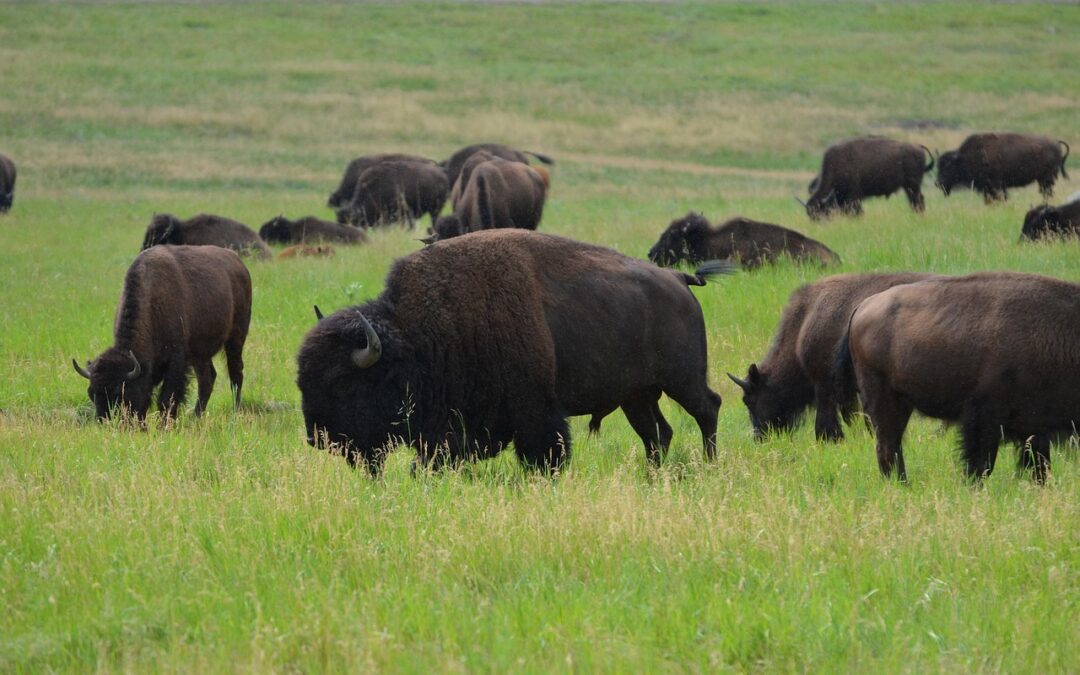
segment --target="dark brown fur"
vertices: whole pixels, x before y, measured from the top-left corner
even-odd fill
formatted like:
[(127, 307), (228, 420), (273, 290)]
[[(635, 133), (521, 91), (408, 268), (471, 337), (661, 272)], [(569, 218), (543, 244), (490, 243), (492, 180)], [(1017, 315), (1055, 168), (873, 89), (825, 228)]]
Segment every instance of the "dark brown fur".
[(505, 228), (536, 229), (542, 217), (547, 190), (546, 174), (526, 164), (497, 158), (477, 164), (472, 170), (468, 184), (463, 191), (453, 214), (439, 218), (434, 228), (435, 238), (444, 239), (461, 234), (483, 230)]
[(1066, 178), (1065, 161), (1068, 155), (1068, 146), (1063, 142), (1042, 135), (1009, 133), (981, 133), (968, 136), (957, 150), (944, 153), (940, 156), (936, 184), (948, 196), (954, 188), (971, 188), (983, 195), (985, 202), (1008, 198), (1007, 188), (1025, 186), (1037, 181), (1041, 193), (1045, 199), (1051, 198), (1058, 173)]
[(337, 212), (337, 221), (363, 227), (379, 226), (402, 221), (413, 227), (415, 220), (425, 214), (429, 215), (433, 224), (442, 209), (448, 195), (448, 185), (445, 173), (439, 165), (413, 162), (383, 161), (361, 173), (353, 200)]
[(252, 254), (261, 259), (269, 259), (273, 256), (263, 240), (252, 229), (240, 222), (224, 217), (207, 214), (198, 214), (183, 222), (171, 214), (155, 214), (145, 233), (142, 248), (144, 250), (156, 245), (211, 245), (230, 249), (243, 254)]
[(816, 408), (815, 433), (820, 440), (839, 440), (844, 436), (837, 411), (848, 421), (857, 405), (853, 382), (841, 382), (835, 367), (836, 349), (847, 332), (848, 321), (854, 308), (864, 299), (893, 286), (933, 278), (930, 274), (902, 273), (898, 274), (856, 274), (832, 276), (799, 288), (791, 294), (767, 354), (759, 365), (751, 364), (744, 380), (728, 375), (743, 391), (743, 401), (748, 410), (755, 438), (761, 438), (769, 432), (786, 432), (792, 430), (802, 414), (812, 403)]
[(17, 174), (14, 162), (7, 156), (0, 154), (0, 214), (8, 212), (13, 205), (14, 199), (14, 192)]
[(352, 202), (356, 192), (358, 182), (363, 172), (375, 165), (385, 161), (406, 162), (415, 162), (423, 164), (435, 164), (434, 160), (415, 155), (396, 153), (387, 153), (363, 156), (350, 161), (346, 168), (339, 186), (336, 191), (331, 194), (328, 200), (328, 206), (333, 209), (344, 207)]
[(901, 441), (912, 411), (962, 425), (962, 454), (969, 478), (988, 476), (994, 468), (999, 443), (1003, 438), (1019, 445), (1021, 467), (1035, 467), (1037, 481), (1043, 480), (1049, 467), (1050, 437), (1074, 432), (1080, 422), (1080, 285), (1037, 275), (1003, 272), (988, 272), (898, 286), (868, 298), (855, 310), (839, 361), (845, 368), (853, 368), (863, 406), (875, 428), (879, 469), (888, 477), (896, 467), (900, 480), (906, 479)]
[[(95, 406), (99, 419), (107, 418), (119, 403), (138, 419), (145, 419), (154, 388), (161, 384), (157, 407), (171, 418), (186, 398), (188, 370), (194, 370), (198, 383), (197, 416), (206, 408), (216, 376), (211, 358), (224, 348), (236, 403), (239, 407), (243, 378), (242, 351), (248, 330), (251, 308), (251, 282), (249, 273), (236, 253), (216, 246), (165, 246), (155, 246), (138, 255), (128, 270), (114, 322), (114, 344), (86, 366), (84, 374), (90, 378), (88, 393)], [(135, 371), (137, 360), (139, 374), (126, 378)]]
[(1043, 205), (1033, 208), (1026, 215), (1022, 230), (1022, 239), (1032, 240), (1047, 237), (1073, 237), (1080, 236), (1080, 200), (1056, 206)]
[(260, 237), (268, 244), (297, 244), (327, 242), (333, 242), (341, 244), (362, 244), (367, 242), (367, 235), (361, 230), (350, 226), (323, 220), (310, 216), (293, 221), (279, 215), (265, 224), (259, 230)]
[(467, 146), (457, 151), (441, 164), (446, 170), (449, 185), (455, 185), (460, 176), (463, 166), (470, 157), (477, 152), (483, 151), (497, 157), (516, 162), (528, 164), (528, 154), (535, 157), (542, 163), (550, 165), (555, 163), (549, 156), (529, 151), (521, 151), (502, 144), (490, 143), (484, 143)]
[[(298, 384), (310, 443), (323, 447), (328, 440), (352, 462), (363, 461), (376, 472), (390, 443), (397, 438), (416, 447), (422, 463), (490, 457), (512, 440), (523, 464), (549, 470), (559, 467), (571, 450), (566, 416), (608, 413), (621, 406), (654, 462), (659, 460), (673, 435), (656, 402), (665, 392), (693, 416), (701, 429), (706, 455), (712, 457), (720, 398), (708, 388), (705, 329), (701, 309), (688, 284), (702, 284), (703, 278), (666, 270), (604, 248), (549, 235), (514, 229), (480, 232), (431, 245), (394, 263), (381, 296), (360, 306), (343, 309), (320, 321), (305, 337), (298, 356)], [(371, 348), (361, 317), (368, 319), (381, 344), (381, 358), (364, 369), (352, 360)]]
[(738, 217), (730, 219), (715, 228), (700, 214), (691, 212), (682, 218), (673, 221), (650, 250), (648, 256), (653, 263), (671, 266), (683, 260), (694, 264), (714, 259), (737, 259), (746, 269), (754, 269), (761, 265), (774, 263), (783, 255), (798, 261), (811, 261), (826, 265), (839, 263), (839, 257), (825, 245), (800, 233), (781, 226)]
[(899, 141), (879, 136), (864, 136), (843, 141), (830, 146), (825, 152), (816, 185), (812, 181), (813, 193), (804, 205), (809, 216), (814, 219), (829, 215), (834, 209), (853, 215), (860, 215), (862, 211), (862, 199), (879, 196), (887, 197), (899, 190), (903, 189), (914, 211), (921, 213), (924, 209), (924, 199), (920, 191), (924, 174), (933, 168), (934, 162), (929, 150), (923, 146)]

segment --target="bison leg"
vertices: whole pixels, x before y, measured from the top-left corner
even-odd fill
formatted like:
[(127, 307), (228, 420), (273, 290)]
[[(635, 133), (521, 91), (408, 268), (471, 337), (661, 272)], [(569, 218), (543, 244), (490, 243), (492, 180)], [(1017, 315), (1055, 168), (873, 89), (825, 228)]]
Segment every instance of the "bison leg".
[(912, 209), (917, 213), (923, 213), (925, 210), (925, 201), (921, 192), (921, 186), (915, 186), (911, 188), (905, 187), (905, 192)]
[(966, 404), (961, 416), (962, 430), (962, 456), (965, 462), (966, 473), (970, 479), (977, 480), (991, 475), (996, 459), (997, 451), (1000, 440), (1000, 430), (998, 425), (994, 423), (994, 416), (985, 403), (980, 401), (971, 401)]
[(225, 345), (225, 352), (229, 377), (234, 396), (234, 404), (236, 409), (240, 408), (244, 366), (242, 352), (244, 341), (246, 337), (246, 326), (241, 334), (234, 334)]
[(175, 361), (168, 365), (164, 374), (162, 386), (158, 398), (158, 408), (163, 411), (166, 419), (175, 418), (178, 407), (186, 400), (187, 376), (186, 367), (175, 365)]
[(1044, 200), (1048, 202), (1052, 197), (1056, 176), (1051, 176), (1051, 177), (1038, 180), (1040, 194), (1043, 196)]
[(1034, 480), (1040, 484), (1044, 484), (1050, 468), (1050, 443), (1048, 437), (1044, 435), (1033, 435), (1019, 446), (1018, 464), (1021, 470), (1034, 469)]
[(663, 416), (658, 405), (659, 391), (642, 393), (623, 403), (622, 409), (627, 419), (644, 444), (647, 460), (654, 465), (659, 465), (666, 453), (673, 435), (672, 429)]
[(844, 435), (839, 421), (838, 412), (839, 405), (836, 393), (831, 386), (816, 384), (815, 389), (815, 405), (816, 409), (815, 434), (818, 439), (834, 442), (841, 440)]
[(198, 388), (198, 397), (194, 411), (196, 416), (200, 416), (205, 410), (216, 380), (216, 371), (210, 358), (203, 361), (198, 361), (194, 363), (193, 367), (196, 377)]
[(872, 372), (859, 373), (858, 384), (865, 409), (871, 421), (876, 437), (876, 451), (880, 472), (886, 478), (890, 477), (895, 466), (898, 478), (902, 483), (907, 480), (902, 448), (902, 438), (913, 409), (893, 393), (880, 375)]
[(565, 416), (562, 412), (552, 408), (542, 414), (541, 419), (531, 422), (519, 423), (514, 436), (515, 449), (521, 463), (528, 468), (550, 474), (559, 470), (563, 463), (569, 459), (571, 451), (570, 431)]
[(682, 383), (678, 389), (664, 389), (665, 393), (687, 411), (696, 421), (702, 434), (704, 456), (708, 461), (716, 458), (716, 433), (718, 412), (721, 405), (721, 396), (709, 389), (703, 381), (699, 386), (692, 386)]

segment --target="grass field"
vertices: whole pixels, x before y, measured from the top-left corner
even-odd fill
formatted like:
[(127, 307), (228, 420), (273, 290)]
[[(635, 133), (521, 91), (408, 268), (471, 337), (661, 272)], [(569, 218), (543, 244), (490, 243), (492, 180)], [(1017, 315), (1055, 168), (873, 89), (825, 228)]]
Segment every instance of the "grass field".
[[(1080, 97), (1075, 86), (1080, 13), (1065, 4), (829, 3), (818, 4), (406, 4), (0, 4), (0, 149), (20, 166), (15, 207), (0, 226), (0, 672), (93, 671), (816, 671), (1077, 672), (1080, 666), (1080, 465), (1075, 448), (1055, 447), (1052, 479), (1042, 488), (1012, 470), (1011, 448), (984, 485), (970, 486), (955, 459), (956, 431), (918, 418), (907, 434), (908, 485), (879, 478), (870, 435), (857, 423), (839, 445), (819, 444), (807, 423), (792, 435), (754, 443), (738, 390), (726, 377), (763, 357), (787, 295), (797, 286), (835, 271), (1012, 269), (1080, 281), (1080, 251), (1075, 243), (1017, 244), (1023, 213), (1039, 198), (1034, 188), (1014, 190), (1009, 202), (988, 207), (969, 192), (946, 199), (926, 181), (927, 213), (917, 217), (901, 197), (868, 202), (862, 219), (810, 223), (792, 199), (816, 172), (822, 148), (843, 136), (880, 132), (945, 151), (975, 129), (1037, 131), (1080, 145)], [(677, 436), (664, 467), (648, 471), (639, 440), (619, 414), (588, 438), (584, 419), (573, 419), (574, 459), (557, 481), (524, 474), (510, 453), (456, 472), (410, 478), (411, 451), (397, 451), (377, 482), (304, 444), (294, 357), (317, 303), (326, 311), (376, 296), (391, 260), (417, 249), (416, 232), (388, 230), (330, 260), (250, 263), (255, 298), (242, 412), (231, 411), (223, 376), (204, 419), (185, 414), (171, 431), (98, 424), (70, 359), (88, 360), (111, 344), (112, 318), (124, 275), (153, 213), (220, 213), (257, 226), (279, 213), (330, 215), (323, 205), (350, 157), (383, 150), (445, 158), (461, 144), (503, 141), (554, 155), (553, 188), (541, 229), (643, 256), (667, 222), (693, 208), (717, 221), (737, 213), (794, 227), (832, 246), (845, 260), (836, 270), (784, 265), (695, 288), (707, 316), (711, 386), (722, 394), (718, 460), (703, 463), (696, 425), (678, 407), (662, 403)], [(1058, 200), (1080, 189), (1075, 160), (1072, 180), (1058, 184)]]

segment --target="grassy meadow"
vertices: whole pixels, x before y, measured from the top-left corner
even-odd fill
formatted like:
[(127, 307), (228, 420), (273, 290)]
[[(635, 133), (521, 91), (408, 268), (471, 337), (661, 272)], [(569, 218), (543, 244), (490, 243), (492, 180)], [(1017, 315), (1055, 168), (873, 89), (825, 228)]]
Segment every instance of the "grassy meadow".
[[(763, 357), (789, 292), (802, 284), (839, 271), (1010, 269), (1080, 281), (1077, 243), (1018, 244), (1023, 213), (1040, 199), (1035, 188), (1012, 190), (1010, 201), (988, 207), (968, 191), (946, 199), (926, 180), (927, 214), (913, 214), (902, 196), (866, 202), (864, 217), (811, 223), (790, 196), (804, 193), (827, 144), (849, 135), (883, 133), (945, 151), (976, 129), (1036, 131), (1080, 145), (1080, 95), (1075, 88), (1080, 22), (1076, 6), (1031, 3), (611, 4), (185, 4), (0, 3), (0, 149), (20, 167), (14, 207), (0, 227), (0, 672), (645, 671), (1078, 672), (1080, 662), (1080, 462), (1075, 447), (1054, 447), (1052, 479), (1042, 488), (1014, 470), (1014, 452), (1005, 446), (995, 475), (976, 488), (967, 483), (955, 458), (958, 435), (935, 420), (914, 419), (906, 438), (909, 485), (880, 479), (869, 432), (857, 423), (839, 445), (816, 442), (810, 418), (792, 435), (754, 442), (738, 388), (725, 378)], [(663, 468), (647, 470), (638, 438), (619, 413), (589, 438), (585, 419), (573, 419), (574, 458), (555, 481), (523, 473), (511, 453), (454, 472), (410, 477), (411, 450), (396, 451), (379, 481), (305, 445), (294, 358), (317, 302), (325, 312), (373, 297), (393, 259), (417, 249), (420, 231), (389, 229), (329, 260), (249, 262), (255, 290), (242, 411), (231, 410), (224, 368), (204, 419), (184, 414), (170, 430), (95, 423), (84, 382), (70, 367), (107, 349), (122, 280), (154, 212), (225, 214), (257, 227), (277, 214), (331, 216), (324, 205), (349, 158), (397, 150), (443, 159), (463, 144), (499, 140), (556, 158), (542, 229), (643, 256), (669, 221), (694, 208), (715, 221), (738, 214), (787, 225), (825, 242), (845, 260), (836, 270), (785, 265), (717, 280), (695, 291), (707, 316), (711, 386), (723, 395), (716, 462), (703, 462), (696, 425), (677, 405), (661, 402), (676, 436)], [(1080, 163), (1074, 158), (1055, 200), (1080, 190)]]

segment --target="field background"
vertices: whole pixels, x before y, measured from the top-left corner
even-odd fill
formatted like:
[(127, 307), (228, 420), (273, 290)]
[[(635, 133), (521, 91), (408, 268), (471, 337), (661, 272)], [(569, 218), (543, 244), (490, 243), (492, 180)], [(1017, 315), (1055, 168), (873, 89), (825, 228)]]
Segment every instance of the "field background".
[[(1064, 4), (829, 4), (585, 5), (0, 4), (0, 149), (20, 166), (15, 207), (0, 227), (0, 672), (89, 671), (870, 671), (1076, 672), (1080, 665), (1080, 469), (1075, 448), (1054, 448), (1053, 479), (1041, 489), (1013, 470), (1013, 451), (1004, 447), (996, 475), (973, 489), (955, 463), (956, 432), (926, 419), (911, 424), (906, 442), (910, 485), (880, 480), (869, 434), (857, 424), (839, 446), (817, 443), (808, 424), (790, 436), (754, 443), (737, 389), (725, 376), (763, 357), (786, 297), (798, 285), (836, 271), (1013, 269), (1080, 281), (1077, 243), (1017, 244), (1023, 213), (1039, 199), (1035, 188), (1014, 190), (1008, 203), (987, 207), (969, 192), (946, 199), (926, 180), (927, 214), (914, 216), (902, 197), (868, 202), (862, 219), (810, 223), (792, 199), (815, 173), (823, 147), (848, 135), (880, 132), (945, 151), (975, 129), (1038, 131), (1080, 145), (1080, 93), (1076, 86), (1080, 11)], [(106, 349), (121, 281), (153, 212), (220, 213), (257, 226), (277, 214), (330, 216), (323, 205), (350, 157), (400, 150), (443, 159), (462, 144), (503, 141), (557, 158), (543, 229), (642, 256), (668, 222), (694, 208), (716, 221), (737, 213), (795, 227), (827, 243), (845, 259), (837, 270), (784, 265), (695, 288), (707, 315), (712, 386), (723, 395), (717, 462), (703, 464), (695, 424), (678, 407), (663, 403), (677, 436), (663, 469), (648, 471), (639, 441), (618, 413), (591, 439), (574, 419), (574, 460), (554, 482), (522, 473), (511, 454), (454, 473), (410, 478), (408, 450), (393, 455), (384, 478), (376, 481), (305, 445), (293, 359), (317, 303), (327, 311), (377, 295), (391, 260), (418, 248), (417, 233), (394, 229), (329, 261), (253, 262), (254, 316), (246, 351), (245, 410), (231, 411), (223, 373), (205, 419), (183, 416), (175, 429), (142, 431), (94, 423), (84, 384), (69, 365)], [(1058, 184), (1057, 200), (1080, 189), (1080, 161), (1072, 160), (1073, 180)]]

